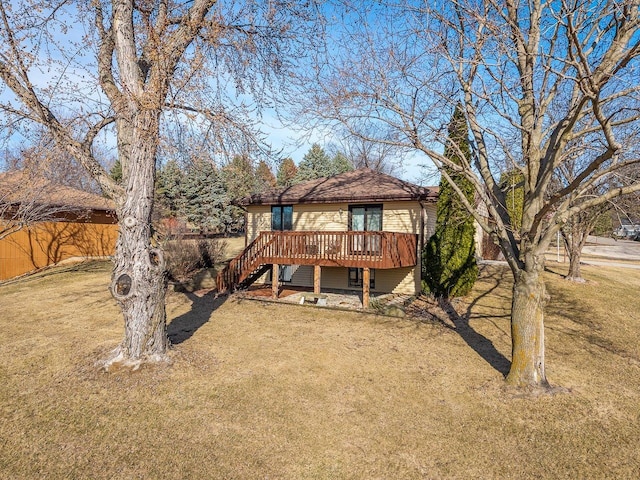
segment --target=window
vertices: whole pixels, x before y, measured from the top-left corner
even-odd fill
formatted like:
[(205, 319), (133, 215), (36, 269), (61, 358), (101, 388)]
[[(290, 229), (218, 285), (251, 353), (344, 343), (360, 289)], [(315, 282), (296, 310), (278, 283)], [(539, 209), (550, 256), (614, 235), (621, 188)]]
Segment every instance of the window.
[(285, 206), (271, 206), (272, 222), (272, 231), (287, 231), (292, 230), (293, 205), (289, 205)]
[[(363, 268), (348, 268), (348, 283), (349, 287), (362, 287), (363, 273)], [(373, 289), (375, 288), (375, 269), (370, 269), (370, 288)]]
[[(378, 204), (372, 205), (353, 205), (349, 207), (349, 230), (354, 231), (360, 231), (375, 232), (382, 231), (382, 205)], [(381, 237), (378, 235), (359, 235), (351, 236), (350, 253), (363, 253), (380, 254), (381, 244)]]
[(349, 229), (353, 231), (382, 231), (382, 205), (378, 204), (373, 205), (353, 205), (349, 207), (349, 214), (350, 222)]

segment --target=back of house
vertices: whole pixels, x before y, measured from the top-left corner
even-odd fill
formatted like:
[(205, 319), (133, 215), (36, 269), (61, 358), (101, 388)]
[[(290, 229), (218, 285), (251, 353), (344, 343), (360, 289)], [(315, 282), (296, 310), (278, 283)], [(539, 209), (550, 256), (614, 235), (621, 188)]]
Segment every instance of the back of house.
[[(246, 209), (246, 242), (254, 257), (259, 256), (261, 264), (277, 264), (279, 281), (288, 285), (323, 289), (362, 290), (367, 276), (371, 292), (417, 294), (420, 290), (420, 252), (424, 243), (435, 230), (437, 187), (421, 187), (385, 174), (364, 168), (327, 178), (323, 178), (297, 184), (283, 190), (275, 190), (245, 198), (242, 203)], [(271, 283), (270, 273), (261, 277), (258, 281)]]

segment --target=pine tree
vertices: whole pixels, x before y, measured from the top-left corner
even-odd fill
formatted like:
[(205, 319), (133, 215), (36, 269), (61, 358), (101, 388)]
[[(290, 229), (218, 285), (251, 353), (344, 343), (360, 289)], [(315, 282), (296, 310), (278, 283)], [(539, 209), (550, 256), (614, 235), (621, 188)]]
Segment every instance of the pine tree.
[(114, 163), (109, 172), (109, 174), (113, 180), (120, 184), (122, 183), (123, 179), (122, 165), (119, 158), (116, 158), (116, 159)]
[(353, 163), (342, 153), (338, 152), (332, 160), (332, 175), (337, 175), (351, 171), (354, 169)]
[(255, 193), (259, 193), (274, 188), (276, 185), (276, 178), (270, 168), (265, 161), (261, 160), (258, 165), (255, 172)]
[[(237, 201), (252, 194), (256, 191), (256, 176), (252, 162), (246, 155), (235, 155), (232, 159), (222, 170), (222, 177), (227, 195), (230, 202)], [(242, 231), (244, 227), (244, 210), (236, 206), (229, 206), (229, 220), (225, 227), (227, 232), (235, 232)]]
[[(475, 258), (474, 226), (473, 219), (466, 210), (457, 194), (447, 180), (442, 177), (437, 205), (437, 217), (435, 233), (429, 240), (423, 252), (422, 275), (426, 287), (433, 295), (441, 297), (453, 297), (467, 295), (477, 279), (478, 270)], [(461, 109), (456, 107), (449, 126), (449, 138), (467, 159), (470, 154), (470, 148), (467, 136), (466, 122)], [(474, 201), (474, 190), (470, 182), (448, 168), (448, 174), (470, 202)], [(460, 160), (453, 147), (446, 146), (444, 155), (453, 162), (460, 164)]]
[(186, 174), (182, 191), (183, 199), (182, 211), (187, 221), (192, 225), (205, 232), (216, 232), (225, 231), (230, 221), (230, 209), (229, 200), (220, 175), (211, 161), (207, 160), (195, 160), (189, 167)]
[(255, 191), (256, 178), (252, 162), (249, 158), (243, 155), (235, 155), (229, 163), (223, 167), (222, 174), (225, 186), (228, 194), (232, 200), (239, 200), (249, 195)]
[(500, 180), (499, 186), (505, 193), (505, 198), (506, 206), (511, 222), (511, 228), (514, 233), (519, 232), (521, 227), (524, 202), (524, 176), (522, 172), (516, 169), (513, 169), (502, 174)]
[(281, 161), (278, 169), (277, 176), (277, 186), (282, 187), (288, 187), (294, 184), (296, 176), (298, 170), (294, 162), (291, 158), (286, 158)]
[(307, 152), (298, 166), (298, 171), (295, 178), (295, 183), (324, 177), (329, 177), (334, 174), (333, 163), (331, 159), (322, 148), (317, 144), (313, 144), (310, 150)]
[(174, 159), (168, 161), (158, 172), (157, 176), (156, 189), (157, 199), (162, 211), (162, 216), (176, 217), (180, 216), (183, 204), (183, 192), (185, 177), (185, 173)]

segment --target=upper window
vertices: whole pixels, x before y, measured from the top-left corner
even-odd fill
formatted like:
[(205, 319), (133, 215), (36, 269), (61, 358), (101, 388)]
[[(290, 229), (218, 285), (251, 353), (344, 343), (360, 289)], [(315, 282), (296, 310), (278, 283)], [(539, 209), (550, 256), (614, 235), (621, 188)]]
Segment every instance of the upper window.
[(293, 205), (289, 205), (285, 206), (271, 206), (272, 223), (271, 227), (273, 231), (279, 231), (292, 230)]
[(378, 205), (353, 205), (349, 207), (349, 213), (350, 223), (349, 228), (353, 231), (382, 231), (382, 205), (376, 204)]

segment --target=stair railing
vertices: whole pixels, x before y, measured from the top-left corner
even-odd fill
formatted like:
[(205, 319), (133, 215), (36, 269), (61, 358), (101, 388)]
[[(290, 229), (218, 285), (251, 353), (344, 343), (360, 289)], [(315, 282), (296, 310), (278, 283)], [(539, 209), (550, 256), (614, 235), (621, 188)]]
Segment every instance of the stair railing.
[(263, 253), (274, 240), (270, 232), (261, 232), (242, 252), (232, 259), (229, 263), (217, 276), (217, 287), (219, 292), (222, 292), (233, 289), (243, 281), (254, 271), (261, 265), (261, 260), (263, 257)]

